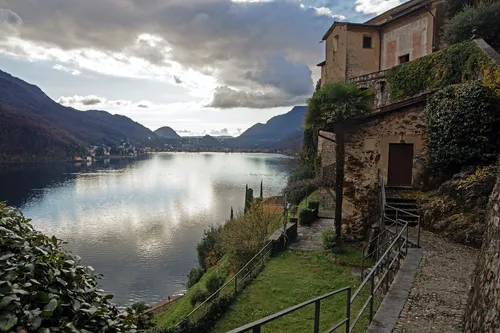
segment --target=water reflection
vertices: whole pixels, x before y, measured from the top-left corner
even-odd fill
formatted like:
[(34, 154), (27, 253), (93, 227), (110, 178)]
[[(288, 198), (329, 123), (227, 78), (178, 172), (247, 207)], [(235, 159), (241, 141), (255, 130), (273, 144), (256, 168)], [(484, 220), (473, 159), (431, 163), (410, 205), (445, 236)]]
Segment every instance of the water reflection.
[(262, 179), (265, 195), (275, 195), (280, 192), (295, 161), (282, 156), (258, 154), (218, 154), (157, 153), (140, 160), (112, 160), (108, 163), (88, 168), (65, 165), (38, 165), (7, 167), (0, 168), (0, 200), (8, 200), (9, 204), (20, 207), (26, 216), (33, 219), (34, 226), (46, 233), (54, 234), (68, 241), (67, 248), (81, 256), (100, 273), (105, 274), (101, 284), (106, 291), (114, 293), (117, 301), (122, 304), (138, 300), (149, 302), (161, 299), (182, 289), (186, 274), (196, 263), (195, 245), (200, 239), (204, 229), (227, 218), (231, 206), (238, 210), (243, 208), (244, 187), (246, 183), (257, 191)]

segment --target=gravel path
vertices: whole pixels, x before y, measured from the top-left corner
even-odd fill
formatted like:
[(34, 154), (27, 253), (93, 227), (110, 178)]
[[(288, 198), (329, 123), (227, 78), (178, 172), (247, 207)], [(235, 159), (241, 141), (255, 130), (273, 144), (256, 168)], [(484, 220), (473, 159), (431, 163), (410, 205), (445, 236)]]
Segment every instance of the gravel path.
[(407, 300), (393, 332), (403, 333), (416, 332), (444, 332), (449, 333), (462, 332), (462, 320), (471, 283), (471, 275), (474, 270), (479, 250), (454, 243), (429, 232), (424, 231), (421, 238), (426, 251), (420, 265)]

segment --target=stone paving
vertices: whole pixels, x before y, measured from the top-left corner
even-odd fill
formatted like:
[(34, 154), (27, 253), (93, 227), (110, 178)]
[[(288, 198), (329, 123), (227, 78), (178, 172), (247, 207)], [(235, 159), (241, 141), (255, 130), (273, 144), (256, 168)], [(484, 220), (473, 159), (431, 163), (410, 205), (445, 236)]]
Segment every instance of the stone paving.
[(432, 233), (423, 231), (421, 238), (425, 252), (412, 285), (410, 293), (393, 332), (403, 333), (444, 332), (449, 333), (462, 332), (462, 319), (465, 309), (471, 283), (471, 275), (474, 270), (479, 252), (479, 250), (451, 242)]
[(298, 235), (295, 241), (290, 244), (289, 247), (291, 249), (309, 251), (320, 251), (323, 249), (322, 238), (322, 231), (329, 228), (334, 228), (334, 219), (320, 218), (314, 222), (309, 226), (298, 226)]

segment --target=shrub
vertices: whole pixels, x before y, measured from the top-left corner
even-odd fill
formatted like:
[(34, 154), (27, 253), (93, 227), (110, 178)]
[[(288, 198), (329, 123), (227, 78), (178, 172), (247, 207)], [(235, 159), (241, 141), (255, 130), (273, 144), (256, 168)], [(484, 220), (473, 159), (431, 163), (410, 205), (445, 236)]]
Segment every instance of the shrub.
[(331, 228), (330, 228), (323, 231), (322, 234), (323, 248), (326, 250), (332, 250), (336, 245), (336, 233), (335, 229)]
[(79, 265), (80, 258), (64, 251), (61, 246), (63, 242), (55, 237), (48, 237), (34, 229), (27, 219), (20, 213), (9, 208), (0, 202), (0, 323), (2, 331), (57, 332), (123, 332), (135, 329), (136, 325), (130, 317), (125, 321), (126, 315), (110, 303), (111, 295), (107, 295), (98, 287), (97, 278), (92, 272), (92, 268)]
[(500, 50), (500, 1), (482, 1), (475, 7), (468, 5), (466, 5), (462, 11), (458, 13), (445, 24), (445, 38), (448, 43), (453, 44), (468, 40), (475, 35), (482, 38), (496, 50)]
[(195, 306), (198, 302), (202, 302), (206, 300), (210, 295), (207, 291), (200, 289), (199, 289), (195, 291), (194, 292), (191, 296), (191, 299), (190, 299), (192, 306)]
[(314, 192), (318, 187), (320, 183), (320, 179), (310, 179), (306, 180), (297, 181), (288, 185), (284, 190), (284, 194), (286, 195), (287, 201), (297, 205), (305, 198), (310, 194)]
[(314, 178), (315, 174), (314, 173), (314, 166), (312, 165), (302, 165), (304, 166), (299, 166), (292, 174), (289, 178), (288, 180), (288, 184), (291, 184), (298, 181)]
[(206, 281), (206, 288), (209, 293), (212, 294), (218, 290), (223, 284), (225, 280), (225, 278), (217, 274), (211, 274), (213, 275), (209, 275)]
[(137, 328), (142, 330), (150, 328), (154, 326), (153, 321), (152, 323), (153, 315), (149, 313), (144, 312), (150, 307), (143, 302), (137, 302), (126, 308), (125, 313), (126, 311), (126, 322), (130, 322), (132, 324), (136, 324)]
[(308, 207), (306, 208), (318, 211), (319, 209), (320, 204), (319, 201), (309, 201), (308, 203)]
[(213, 227), (213, 226), (209, 229), (204, 231), (203, 239), (198, 243), (197, 247), (198, 261), (199, 266), (204, 270), (216, 264), (219, 259), (222, 258), (223, 254), (220, 239), (221, 227)]
[(222, 244), (224, 251), (228, 256), (230, 265), (233, 271), (237, 271), (247, 263), (266, 243), (269, 237), (278, 227), (278, 220), (272, 213), (265, 211), (262, 204), (254, 203), (248, 211), (244, 214), (240, 214), (232, 220), (226, 222), (222, 234)]
[(200, 280), (204, 273), (204, 270), (201, 268), (192, 268), (189, 273), (188, 276), (187, 288), (189, 289), (190, 288), (194, 285)]
[(310, 209), (306, 208), (308, 209), (301, 209), (299, 213), (299, 223), (302, 225), (309, 225), (316, 220), (318, 215), (317, 210)]
[(498, 130), (500, 126), (500, 98), (490, 89), (476, 82), (471, 82), (462, 84), (450, 86), (430, 97), (426, 109), (426, 113), (428, 125), (428, 145), (430, 161), (436, 170), (443, 171), (447, 173), (457, 171), (463, 166), (477, 163), (493, 161), (500, 151), (500, 134)]

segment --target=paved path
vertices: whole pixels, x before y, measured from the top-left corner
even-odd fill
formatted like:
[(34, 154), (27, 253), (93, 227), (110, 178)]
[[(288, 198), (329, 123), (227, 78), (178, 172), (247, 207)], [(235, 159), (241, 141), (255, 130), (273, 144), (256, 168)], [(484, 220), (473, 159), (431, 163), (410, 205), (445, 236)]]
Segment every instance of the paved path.
[(295, 241), (290, 244), (289, 248), (297, 250), (312, 251), (320, 251), (323, 249), (322, 238), (322, 231), (329, 228), (334, 228), (334, 219), (328, 219), (320, 218), (314, 222), (309, 226), (298, 226), (298, 235)]
[(424, 244), (425, 252), (412, 285), (410, 293), (393, 332), (404, 333), (444, 332), (449, 333), (462, 332), (461, 326), (471, 282), (471, 275), (474, 270), (479, 250), (453, 243), (432, 233), (423, 231), (421, 240)]

